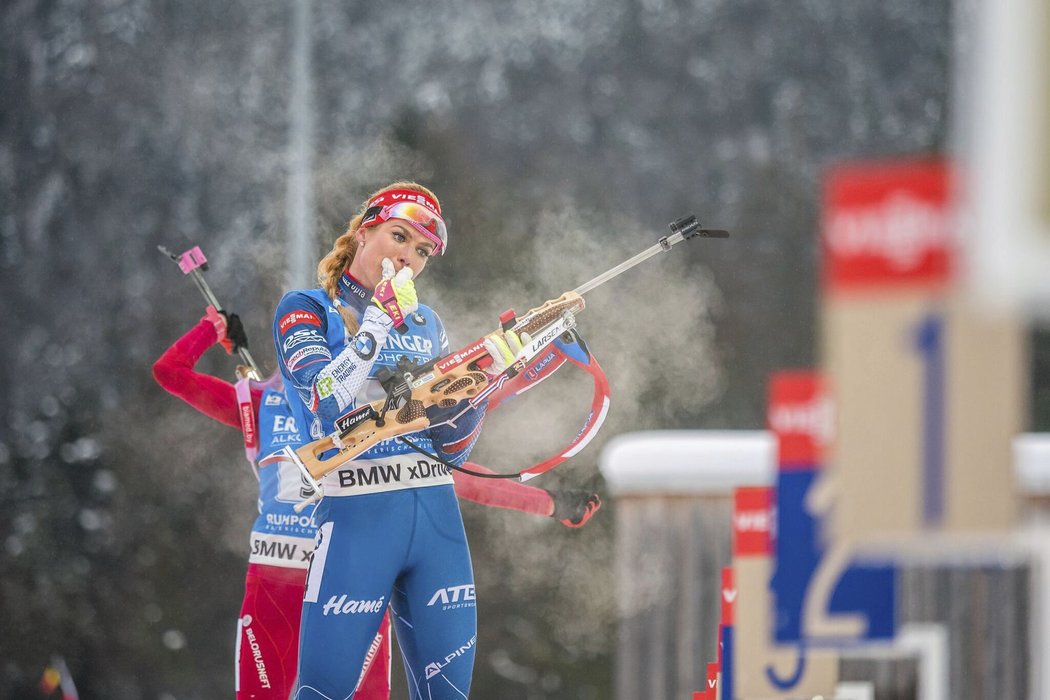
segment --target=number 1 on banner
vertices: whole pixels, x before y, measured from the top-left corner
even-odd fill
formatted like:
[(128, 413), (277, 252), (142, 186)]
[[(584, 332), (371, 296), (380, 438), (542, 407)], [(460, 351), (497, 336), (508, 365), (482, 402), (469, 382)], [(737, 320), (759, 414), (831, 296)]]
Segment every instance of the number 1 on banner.
[(944, 512), (944, 485), (945, 445), (944, 438), (945, 386), (944, 320), (941, 314), (932, 311), (922, 319), (914, 330), (915, 347), (920, 354), (923, 366), (922, 411), (923, 420), (922, 451), (923, 521), (926, 526), (936, 526), (942, 521)]

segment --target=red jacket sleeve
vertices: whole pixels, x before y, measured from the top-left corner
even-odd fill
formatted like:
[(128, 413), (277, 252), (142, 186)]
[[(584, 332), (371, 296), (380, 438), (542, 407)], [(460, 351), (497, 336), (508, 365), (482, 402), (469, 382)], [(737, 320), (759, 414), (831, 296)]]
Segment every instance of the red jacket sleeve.
[[(456, 493), (460, 497), (486, 506), (503, 508), (543, 516), (551, 516), (555, 505), (549, 493), (544, 489), (527, 485), (511, 479), (488, 479), (456, 471), (453, 475)], [(493, 473), (491, 469), (469, 462), (463, 465), (475, 471)]]
[(198, 324), (175, 342), (153, 365), (153, 376), (162, 388), (213, 419), (240, 430), (238, 404), (234, 385), (222, 379), (197, 372), (193, 368), (207, 349), (219, 342), (214, 326), (206, 319), (202, 319)]

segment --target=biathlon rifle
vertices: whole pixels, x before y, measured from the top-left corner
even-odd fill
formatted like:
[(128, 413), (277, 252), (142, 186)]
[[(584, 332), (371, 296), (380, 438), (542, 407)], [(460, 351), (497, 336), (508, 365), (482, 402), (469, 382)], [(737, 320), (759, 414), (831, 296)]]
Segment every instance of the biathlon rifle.
[[(402, 359), (394, 369), (381, 372), (377, 377), (388, 394), (385, 398), (360, 407), (337, 419), (336, 429), (332, 434), (295, 449), (296, 460), (319, 497), (321, 493), (320, 479), (382, 441), (416, 432), (438, 424), (453, 423), (460, 415), (476, 407), (507, 381), (525, 369), (528, 363), (560, 336), (574, 328), (576, 314), (584, 309), (584, 294), (656, 254), (670, 249), (676, 244), (695, 237), (728, 238), (728, 231), (703, 229), (695, 217), (691, 215), (668, 224), (672, 234), (660, 238), (658, 243), (584, 284), (517, 317), (511, 309), (500, 316), (502, 330), (530, 336), (507, 369), (497, 377), (489, 377), (483, 370), (493, 362), (481, 338), (457, 351), (420, 365)], [(461, 409), (434, 423), (427, 409), (452, 411), (456, 406)], [(522, 475), (522, 481), (536, 474)]]
[[(202, 272), (208, 270), (207, 260), (199, 246), (195, 246), (180, 255), (175, 255), (162, 245), (158, 245), (158, 250), (176, 263), (183, 273), (191, 277), (207, 302), (219, 313), (224, 313), (224, 309), (220, 304), (204, 278)], [(260, 380), (262, 376), (260, 369), (254, 360), (246, 344), (238, 344), (236, 349), (242, 360), (249, 368), (247, 374), (251, 379)]]

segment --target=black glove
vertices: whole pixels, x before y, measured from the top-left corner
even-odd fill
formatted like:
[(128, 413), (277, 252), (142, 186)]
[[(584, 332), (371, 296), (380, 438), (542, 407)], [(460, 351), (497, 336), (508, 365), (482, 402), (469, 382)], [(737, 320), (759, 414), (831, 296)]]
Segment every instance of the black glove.
[(554, 509), (551, 517), (555, 518), (568, 527), (578, 528), (584, 525), (601, 507), (601, 501), (597, 493), (574, 489), (548, 491), (554, 503)]
[(218, 337), (218, 341), (224, 348), (228, 354), (232, 355), (241, 348), (248, 348), (248, 343), (246, 334), (238, 315), (216, 310), (215, 306), (207, 305), (205, 319), (212, 323)]
[(233, 312), (227, 315), (227, 326), (226, 339), (222, 340), (223, 344), (231, 354), (236, 353), (239, 349), (248, 347), (248, 341), (244, 327), (238, 315)]

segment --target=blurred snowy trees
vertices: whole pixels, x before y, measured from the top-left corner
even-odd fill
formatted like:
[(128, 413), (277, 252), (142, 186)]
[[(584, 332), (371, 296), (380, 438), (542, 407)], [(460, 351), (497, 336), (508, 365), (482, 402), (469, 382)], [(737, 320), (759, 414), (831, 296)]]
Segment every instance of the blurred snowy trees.
[[(768, 371), (814, 363), (816, 234), (821, 169), (839, 158), (942, 152), (949, 118), (950, 1), (556, 0), (384, 4), (314, 0), (318, 257), (371, 189), (394, 178), (411, 177), (432, 186), (444, 202), (451, 229), (450, 256), (431, 264), (418, 286), (462, 344), (486, 331), (508, 306), (522, 311), (570, 289), (654, 243), (669, 221), (692, 211), (707, 225), (733, 230), (730, 241), (698, 241), (647, 263), (591, 294), (579, 326), (613, 381), (614, 407), (599, 441), (540, 485), (603, 488), (595, 466), (602, 443), (619, 431), (661, 427), (760, 428)], [(282, 289), (290, 8), (280, 0), (10, 0), (0, 10), (0, 353), (0, 697), (16, 697), (34, 684), (51, 653), (64, 653), (85, 698), (211, 698), (230, 693), (232, 646), (255, 496), (236, 433), (196, 414), (153, 384), (149, 366), (204, 310), (197, 291), (155, 247), (204, 248), (215, 293), (245, 320), (256, 359), (273, 370), (269, 317)], [(581, 532), (553, 522), (464, 505), (478, 578), (480, 630), (475, 696), (608, 698), (615, 626), (611, 503)], [(566, 372), (492, 422), (475, 458), (499, 466), (543, 458), (552, 448), (536, 435), (571, 437), (586, 410), (587, 386)], [(230, 377), (233, 361), (211, 350), (200, 369)]]

